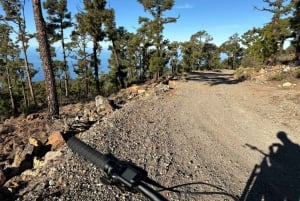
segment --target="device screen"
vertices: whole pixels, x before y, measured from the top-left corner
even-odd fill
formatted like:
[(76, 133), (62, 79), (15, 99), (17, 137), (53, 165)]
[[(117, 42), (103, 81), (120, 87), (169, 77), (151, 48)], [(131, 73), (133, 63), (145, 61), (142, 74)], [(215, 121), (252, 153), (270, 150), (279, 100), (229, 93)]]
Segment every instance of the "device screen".
[(130, 182), (135, 178), (137, 174), (135, 170), (131, 168), (126, 168), (124, 172), (123, 172), (121, 176), (125, 179)]

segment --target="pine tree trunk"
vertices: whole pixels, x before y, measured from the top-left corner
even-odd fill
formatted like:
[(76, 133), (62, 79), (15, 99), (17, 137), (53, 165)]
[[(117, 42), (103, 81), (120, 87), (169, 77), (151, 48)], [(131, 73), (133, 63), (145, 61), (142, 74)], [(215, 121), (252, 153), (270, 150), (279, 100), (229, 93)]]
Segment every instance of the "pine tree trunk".
[(65, 96), (68, 97), (69, 95), (69, 80), (68, 71), (67, 60), (65, 47), (64, 36), (64, 32), (62, 27), (62, 23), (61, 25), (61, 29), (60, 31), (61, 35), (60, 38), (61, 36), (61, 41), (63, 57), (64, 78), (65, 92)]
[(42, 15), (41, 3), (40, 0), (32, 0), (33, 7), (34, 13), (34, 18), (36, 26), (37, 33), (37, 37), (39, 44), (40, 55), (42, 60), (44, 73), (45, 75), (45, 81), (47, 98), (48, 106), (48, 117), (51, 118), (57, 115), (59, 115), (59, 106), (57, 97), (57, 93), (55, 83), (54, 73), (53, 73), (51, 57), (49, 44), (46, 31), (46, 27), (45, 22)]
[(24, 61), (26, 72), (28, 85), (30, 92), (31, 97), (34, 104), (36, 106), (37, 104), (34, 91), (32, 84), (32, 80), (30, 72), (30, 70), (28, 62), (27, 49), (25, 43), (25, 32), (26, 34), (25, 25), (26, 25), (25, 20), (25, 12), (24, 7), (22, 7), (22, 11), (24, 23), (24, 26), (22, 26), (21, 22), (17, 23), (19, 24), (19, 32), (21, 36), (22, 50), (23, 48), (24, 57)]
[[(86, 100), (88, 99), (90, 88), (89, 83), (90, 85), (90, 79), (88, 69), (88, 65), (85, 65), (84, 70), (84, 78), (85, 88), (85, 92), (84, 96)], [(87, 54), (86, 51), (86, 47), (84, 44), (83, 50), (84, 54), (82, 55), (86, 55)]]
[(123, 77), (123, 73), (121, 67), (122, 67), (119, 61), (119, 56), (118, 52), (116, 48), (116, 45), (114, 40), (112, 40), (113, 50), (114, 58), (116, 63), (117, 69), (117, 73), (118, 83), (121, 88), (125, 88), (125, 82)]
[(69, 81), (69, 76), (67, 71), (65, 71), (64, 74), (64, 78), (65, 92), (65, 96), (68, 97), (69, 95), (69, 84), (68, 79)]
[(60, 105), (64, 104), (63, 103), (63, 92), (62, 81), (60, 77), (59, 79), (59, 90), (60, 94), (59, 92), (59, 97), (58, 97)]
[(17, 112), (16, 105), (15, 107), (15, 102), (12, 89), (14, 87), (12, 87), (10, 75), (9, 70), (7, 66), (5, 66), (6, 72), (6, 74), (8, 86), (10, 98), (12, 111), (12, 115), (15, 116)]
[(25, 83), (23, 80), (21, 81), (22, 91), (24, 101), (24, 105), (25, 111), (28, 111), (29, 105), (27, 96), (25, 88)]
[(88, 74), (88, 68), (86, 64), (85, 69), (84, 77), (85, 85), (85, 96), (86, 100), (89, 95), (89, 86), (90, 80)]
[(299, 61), (300, 59), (300, 34), (297, 34), (296, 46), (295, 51), (295, 56), (294, 60), (297, 61)]
[(28, 62), (27, 51), (25, 47), (24, 42), (22, 42), (22, 44), (24, 55), (24, 59), (26, 71), (28, 86), (29, 86), (30, 94), (32, 98), (34, 105), (38, 105), (37, 104), (35, 97), (34, 89), (33, 89), (31, 77), (30, 70)]
[(94, 70), (96, 86), (97, 93), (100, 94), (100, 88), (99, 75), (99, 71), (98, 60), (97, 53), (98, 45), (96, 41), (94, 41), (93, 50), (93, 56)]

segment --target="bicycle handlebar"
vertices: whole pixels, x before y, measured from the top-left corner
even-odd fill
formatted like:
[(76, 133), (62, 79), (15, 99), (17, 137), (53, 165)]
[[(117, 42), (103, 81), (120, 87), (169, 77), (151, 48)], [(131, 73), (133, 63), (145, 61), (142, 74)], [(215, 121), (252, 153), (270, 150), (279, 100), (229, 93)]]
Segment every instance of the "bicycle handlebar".
[(124, 187), (130, 190), (137, 190), (141, 192), (150, 199), (154, 201), (168, 201), (163, 196), (148, 185), (147, 186), (147, 181), (151, 181), (151, 179), (147, 177), (147, 172), (143, 169), (125, 161), (121, 161), (116, 158), (110, 154), (103, 154), (97, 151), (85, 143), (74, 136), (68, 136), (67, 138), (65, 134), (64, 138), (67, 144), (71, 150), (77, 153), (101, 169), (107, 174), (107, 178), (102, 178), (104, 182), (108, 184), (115, 185), (119, 187)]
[(71, 137), (67, 140), (67, 144), (71, 149), (71, 150), (77, 153), (85, 158), (89, 161), (91, 162), (101, 169), (105, 171), (106, 167), (106, 163), (107, 165), (109, 161), (109, 158), (105, 155), (102, 154), (91, 147), (82, 141), (78, 139), (75, 137)]

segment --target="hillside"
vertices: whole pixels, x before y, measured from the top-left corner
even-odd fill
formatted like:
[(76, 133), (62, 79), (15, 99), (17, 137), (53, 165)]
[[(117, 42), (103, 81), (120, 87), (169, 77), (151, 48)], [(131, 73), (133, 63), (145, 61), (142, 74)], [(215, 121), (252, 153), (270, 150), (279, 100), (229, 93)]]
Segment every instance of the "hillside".
[[(5, 181), (0, 191), (0, 200), (146, 200), (141, 194), (125, 193), (114, 187), (103, 185), (100, 179), (103, 173), (94, 166), (69, 150), (60, 138), (60, 133), (69, 126), (76, 128), (77, 136), (101, 152), (110, 153), (123, 160), (129, 160), (148, 171), (150, 177), (166, 187), (178, 186), (175, 192), (162, 192), (170, 200), (236, 200), (242, 196), (244, 200), (281, 199), (299, 200), (300, 196), (300, 165), (297, 158), (300, 152), (300, 90), (299, 80), (293, 80), (294, 85), (284, 88), (281, 82), (255, 80), (242, 82), (235, 79), (231, 71), (197, 72), (187, 75), (184, 79), (169, 82), (170, 87), (162, 83), (131, 87), (112, 97), (115, 107), (104, 101), (101, 111), (94, 102), (67, 106), (61, 109), (64, 118), (49, 122), (44, 119), (42, 113), (7, 120), (0, 128), (1, 158), (0, 164), (5, 176), (11, 178)], [(24, 153), (30, 153), (32, 158), (19, 160)], [(253, 170), (261, 174), (253, 175)], [(265, 153), (268, 157), (264, 161)]]

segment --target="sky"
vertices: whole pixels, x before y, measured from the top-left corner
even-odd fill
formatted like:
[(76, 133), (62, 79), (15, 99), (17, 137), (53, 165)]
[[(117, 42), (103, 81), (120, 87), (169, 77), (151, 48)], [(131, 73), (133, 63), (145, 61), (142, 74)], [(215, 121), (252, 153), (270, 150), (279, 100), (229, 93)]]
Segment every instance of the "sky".
[[(213, 37), (213, 42), (218, 46), (229, 39), (229, 37), (236, 33), (241, 35), (254, 27), (263, 27), (263, 25), (271, 20), (272, 15), (267, 12), (263, 12), (253, 8), (256, 7), (261, 8), (267, 5), (262, 0), (174, 0), (175, 4), (172, 10), (164, 12), (164, 17), (179, 17), (176, 23), (170, 23), (165, 25), (164, 34), (165, 39), (169, 39), (171, 41), (188, 41), (193, 34), (203, 30)], [(107, 6), (115, 10), (115, 14), (117, 26), (123, 26), (130, 32), (135, 33), (139, 26), (138, 21), (139, 16), (146, 17), (150, 17), (150, 15), (144, 11), (143, 6), (136, 0), (107, 0)], [(30, 62), (34, 64), (35, 68), (39, 70), (40, 74), (35, 77), (42, 78), (41, 62), (38, 53), (35, 51), (38, 46), (37, 40), (33, 39), (30, 42), (30, 47), (29, 51), (30, 57)], [(27, 31), (30, 33), (35, 33), (35, 27), (31, 0), (26, 0), (26, 11), (25, 15), (27, 23)], [(69, 0), (68, 8), (71, 12), (73, 17), (73, 21), (75, 21), (74, 15), (83, 8), (82, 0)], [(108, 44), (102, 44), (103, 52), (101, 56), (102, 62), (102, 69), (106, 69), (104, 72), (107, 71), (107, 61), (109, 54), (107, 50)], [(0, 14), (3, 14), (3, 12), (0, 7)]]
[[(175, 4), (172, 10), (163, 13), (167, 17), (179, 17), (176, 23), (170, 23), (165, 25), (164, 33), (165, 39), (169, 39), (171, 41), (188, 41), (191, 35), (196, 33), (199, 31), (204, 30), (213, 37), (213, 41), (216, 45), (220, 45), (227, 40), (231, 36), (236, 33), (241, 35), (254, 27), (262, 27), (265, 23), (269, 22), (272, 17), (270, 13), (260, 11), (254, 8), (254, 6), (261, 8), (267, 5), (261, 0), (175, 0)], [(134, 33), (139, 26), (138, 21), (139, 16), (149, 17), (149, 14), (145, 12), (142, 5), (136, 0), (107, 0), (107, 6), (115, 9), (116, 20), (117, 26), (124, 26), (129, 31)], [(28, 29), (29, 32), (34, 32), (35, 28), (32, 11), (31, 1), (29, 0), (26, 4), (26, 14), (27, 22), (29, 22)], [(83, 8), (82, 4), (82, 0), (69, 0), (69, 11), (71, 11), (73, 15)], [(37, 45), (36, 41), (31, 41), (33, 46)]]
[[(241, 35), (254, 27), (262, 27), (265, 23), (269, 22), (272, 17), (270, 13), (260, 11), (254, 8), (255, 5), (259, 8), (266, 6), (263, 0), (175, 0), (175, 5), (172, 10), (164, 13), (166, 17), (179, 17), (176, 23), (172, 23), (165, 25), (164, 36), (172, 41), (188, 41), (191, 35), (196, 33), (199, 31), (204, 30), (213, 37), (213, 41), (216, 45), (220, 45), (227, 40), (231, 36), (236, 33)], [(144, 10), (141, 4), (140, 4), (135, 0), (108, 0), (108, 5), (115, 9), (116, 15), (116, 21), (118, 26), (125, 26), (129, 31), (133, 31), (139, 27), (138, 22), (138, 16), (145, 16)]]

